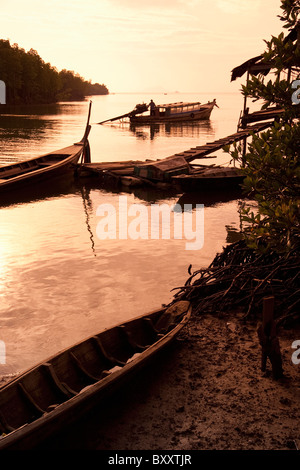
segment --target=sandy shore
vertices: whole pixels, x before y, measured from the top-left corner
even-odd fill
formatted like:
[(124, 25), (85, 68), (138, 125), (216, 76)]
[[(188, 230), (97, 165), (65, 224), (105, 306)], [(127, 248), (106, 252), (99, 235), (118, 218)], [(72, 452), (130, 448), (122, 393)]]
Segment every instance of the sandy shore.
[(153, 365), (144, 370), (124, 389), (113, 396), (109, 403), (99, 407), (74, 426), (42, 446), (44, 449), (125, 450), (284, 450), (300, 448), (299, 408), (300, 398), (300, 365), (294, 365), (291, 360), (292, 352), (291, 345), (294, 340), (300, 339), (300, 329), (280, 330), (279, 335), (285, 378), (275, 381), (269, 373), (263, 374), (260, 370), (260, 359), (261, 351), (257, 337), (255, 324), (244, 323), (236, 316), (220, 318), (208, 314), (192, 319), (171, 348), (158, 357)]

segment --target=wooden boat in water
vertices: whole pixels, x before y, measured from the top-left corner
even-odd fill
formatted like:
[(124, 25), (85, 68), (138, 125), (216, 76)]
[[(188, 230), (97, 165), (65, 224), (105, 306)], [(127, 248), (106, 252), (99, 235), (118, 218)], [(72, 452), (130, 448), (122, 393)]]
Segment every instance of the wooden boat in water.
[(57, 176), (62, 175), (71, 170), (74, 170), (81, 156), (84, 161), (89, 162), (89, 146), (88, 137), (91, 127), (89, 124), (91, 105), (90, 103), (88, 118), (84, 135), (81, 141), (72, 145), (38, 157), (0, 167), (0, 192), (8, 192), (37, 182), (46, 180)]
[[(200, 120), (208, 120), (215, 105), (218, 107), (215, 98), (214, 101), (203, 104), (199, 102), (179, 102), (168, 104), (155, 105), (151, 106), (144, 103), (136, 105), (134, 109), (130, 112), (122, 115), (99, 122), (98, 124), (102, 124), (119, 120), (128, 119), (131, 124), (148, 124), (165, 123), (192, 122)], [(148, 111), (148, 110), (150, 106), (150, 113), (148, 114), (143, 114)]]
[(135, 114), (130, 117), (130, 122), (136, 124), (166, 123), (165, 122), (171, 123), (174, 122), (192, 122), (200, 120), (205, 120), (209, 119), (214, 106), (217, 106), (215, 98), (214, 101), (203, 104), (199, 102), (181, 102), (157, 105), (150, 114), (139, 115)]
[(204, 190), (213, 190), (211, 191), (219, 190), (240, 188), (240, 190), (245, 177), (239, 168), (233, 167), (205, 167), (204, 164), (202, 169), (194, 170), (188, 174), (183, 174), (172, 176), (172, 184), (179, 189), (185, 192)]
[(84, 340), (61, 352), (18, 376), (0, 388), (0, 450), (8, 449), (32, 449), (39, 443), (76, 419), (106, 396), (117, 386), (146, 363), (175, 337), (187, 322), (191, 314), (190, 302), (178, 301), (171, 305), (105, 330)]

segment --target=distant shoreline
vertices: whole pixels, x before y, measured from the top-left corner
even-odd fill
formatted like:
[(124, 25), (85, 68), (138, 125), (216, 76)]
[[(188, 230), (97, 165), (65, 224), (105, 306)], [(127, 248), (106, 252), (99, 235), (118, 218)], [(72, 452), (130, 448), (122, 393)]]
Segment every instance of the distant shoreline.
[(1, 103), (10, 105), (27, 104), (31, 105), (38, 104), (51, 104), (63, 101), (80, 101), (91, 95), (108, 95), (109, 91), (105, 84), (93, 83), (82, 78), (79, 74), (69, 70), (64, 69), (59, 71), (49, 63), (45, 63), (35, 49), (31, 49), (27, 52), (16, 44), (11, 45), (9, 40), (0, 39), (0, 79), (5, 90), (5, 100), (1, 95)]

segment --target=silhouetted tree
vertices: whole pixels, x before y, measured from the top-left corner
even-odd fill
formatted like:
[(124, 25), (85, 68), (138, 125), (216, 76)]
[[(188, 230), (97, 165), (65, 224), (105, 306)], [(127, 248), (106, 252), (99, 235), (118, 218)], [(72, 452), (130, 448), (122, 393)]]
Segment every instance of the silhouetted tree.
[(42, 104), (70, 100), (82, 100), (87, 96), (99, 94), (108, 94), (109, 92), (105, 85), (93, 84), (89, 81), (84, 80), (81, 76), (73, 71), (63, 70), (60, 72), (49, 63), (45, 63), (35, 49), (31, 49), (27, 52), (16, 44), (10, 45), (9, 40), (0, 40), (0, 80), (4, 81), (6, 85), (6, 100), (7, 104), (33, 104), (37, 103)]
[[(265, 75), (253, 76), (243, 88), (243, 94), (255, 100), (264, 100), (263, 109), (275, 104), (284, 111), (279, 120), (268, 130), (258, 135), (254, 135), (251, 143), (245, 156), (241, 145), (236, 144), (231, 152), (232, 157), (244, 166), (243, 170), (246, 177), (244, 185), (248, 193), (252, 192), (257, 202), (257, 211), (254, 213), (246, 202), (242, 211), (243, 219), (248, 224), (244, 229), (244, 234), (250, 247), (257, 249), (273, 249), (279, 252), (285, 252), (293, 249), (299, 244), (300, 230), (300, 166), (300, 136), (299, 105), (295, 106), (292, 100), (293, 91), (289, 78), (289, 71), (292, 67), (298, 80), (300, 76), (300, 23), (298, 19), (300, 11), (299, 0), (281, 0), (283, 13), (280, 19), (285, 22), (284, 28), (292, 28), (293, 34), (284, 38), (283, 33), (267, 42), (267, 49), (263, 55), (264, 63), (269, 64), (275, 76), (274, 80), (265, 81)], [(281, 73), (288, 70), (287, 78)]]

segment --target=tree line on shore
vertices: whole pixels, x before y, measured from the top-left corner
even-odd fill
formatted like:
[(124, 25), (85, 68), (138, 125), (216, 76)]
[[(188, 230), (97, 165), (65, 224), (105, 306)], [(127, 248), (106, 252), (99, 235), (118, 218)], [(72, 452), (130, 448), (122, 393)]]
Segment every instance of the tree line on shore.
[(6, 88), (6, 104), (45, 104), (54, 103), (60, 101), (78, 101), (83, 100), (86, 96), (97, 95), (104, 95), (110, 93), (105, 85), (85, 80), (80, 75), (65, 69), (59, 71), (49, 63), (45, 63), (35, 49), (31, 49), (27, 52), (16, 44), (11, 45), (9, 40), (1, 40), (0, 41), (0, 80), (4, 81)]

